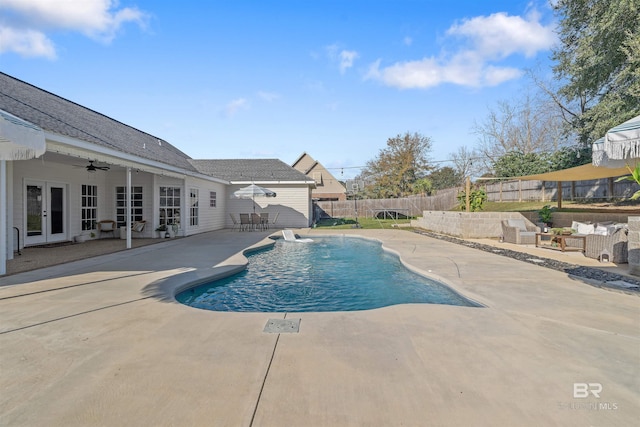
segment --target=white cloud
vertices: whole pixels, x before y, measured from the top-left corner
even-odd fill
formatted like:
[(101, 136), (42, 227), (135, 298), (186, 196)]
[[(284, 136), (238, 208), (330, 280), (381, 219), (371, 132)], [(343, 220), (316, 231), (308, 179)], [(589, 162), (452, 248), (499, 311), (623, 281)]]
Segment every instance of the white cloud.
[(223, 113), (225, 117), (233, 117), (241, 110), (248, 110), (250, 106), (249, 102), (244, 98), (239, 98), (234, 100), (233, 100), (225, 106)]
[(25, 30), (21, 31), (8, 27), (0, 27), (0, 53), (5, 52), (12, 51), (24, 57), (45, 57), (49, 59), (55, 59), (56, 55), (55, 49), (52, 42), (42, 33), (31, 30)]
[(370, 65), (365, 79), (379, 80), (386, 85), (403, 89), (420, 88), (424, 89), (447, 83), (473, 87), (494, 86), (519, 77), (523, 74), (521, 70), (507, 65), (501, 65), (501, 61), (512, 55), (520, 54), (530, 58), (541, 51), (549, 49), (555, 41), (554, 29), (552, 25), (546, 26), (540, 23), (540, 16), (534, 11), (525, 18), (498, 13), (485, 17), (476, 17), (453, 25), (447, 32), (446, 41), (462, 38), (463, 42), (450, 54), (443, 53), (439, 56), (433, 56), (415, 60), (400, 62), (381, 68), (381, 59)]
[(341, 73), (344, 73), (347, 69), (352, 67), (354, 63), (355, 59), (357, 59), (359, 55), (356, 51), (352, 51), (342, 50), (340, 53), (340, 63), (339, 68)]
[(334, 44), (326, 47), (327, 56), (331, 62), (337, 63), (341, 74), (345, 73), (347, 69), (353, 67), (355, 61), (359, 56), (358, 52), (344, 49), (340, 49), (338, 45)]
[(268, 102), (272, 102), (280, 98), (280, 94), (272, 92), (260, 91), (257, 94), (259, 98), (260, 98)]
[(472, 44), (476, 50), (490, 58), (503, 58), (515, 53), (522, 53), (528, 57), (534, 56), (538, 51), (547, 49), (556, 41), (553, 26), (543, 26), (539, 21), (540, 17), (538, 13), (533, 11), (524, 19), (519, 16), (510, 16), (504, 13), (493, 14), (487, 17), (483, 16), (465, 20), (460, 24), (455, 24), (446, 33), (450, 35), (470, 38)]
[(125, 23), (134, 23), (144, 29), (148, 15), (136, 8), (124, 8), (116, 9), (118, 4), (116, 0), (96, 0), (62, 1), (40, 0), (0, 0), (0, 11), (5, 18), (0, 25), (0, 34), (8, 34), (12, 36), (7, 39), (3, 38), (0, 44), (0, 53), (12, 51), (24, 56), (42, 56), (50, 58), (55, 57), (55, 46), (46, 33), (52, 31), (62, 30), (78, 32), (88, 37), (106, 43), (111, 42)]

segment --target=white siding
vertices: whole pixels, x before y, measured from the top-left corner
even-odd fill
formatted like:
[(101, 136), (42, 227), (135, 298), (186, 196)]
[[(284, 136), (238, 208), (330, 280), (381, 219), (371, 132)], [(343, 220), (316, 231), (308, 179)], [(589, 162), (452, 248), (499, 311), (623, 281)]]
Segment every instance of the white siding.
[[(258, 213), (263, 212), (268, 212), (271, 222), (277, 213), (278, 215), (277, 223), (274, 226), (278, 228), (302, 228), (309, 227), (310, 223), (310, 202), (309, 187), (306, 185), (265, 185), (262, 186), (276, 192), (277, 197), (256, 197), (254, 202), (250, 199), (237, 199), (232, 197), (233, 192), (247, 185), (232, 185), (228, 187), (228, 207), (227, 212), (234, 214), (237, 218), (239, 213), (252, 213), (255, 201), (255, 211)], [(231, 228), (233, 224), (230, 215), (225, 218), (227, 228)]]
[[(225, 185), (196, 178), (188, 177), (185, 184), (185, 207), (183, 217), (183, 225), (186, 235), (194, 234), (222, 229), (225, 225), (226, 202), (225, 197), (226, 193), (225, 189)], [(189, 226), (189, 196), (191, 188), (199, 189), (199, 224), (196, 226)], [(212, 191), (216, 192), (217, 200), (217, 207), (210, 207), (210, 198), (209, 193)]]

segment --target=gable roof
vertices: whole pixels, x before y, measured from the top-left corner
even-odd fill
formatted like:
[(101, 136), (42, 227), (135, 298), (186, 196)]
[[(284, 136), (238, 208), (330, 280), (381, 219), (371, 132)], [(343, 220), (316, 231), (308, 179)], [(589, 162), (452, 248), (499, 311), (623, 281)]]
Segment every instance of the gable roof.
[(201, 173), (235, 183), (258, 181), (259, 182), (273, 182), (277, 181), (296, 182), (308, 184), (312, 184), (315, 182), (309, 179), (306, 175), (302, 173), (278, 159), (219, 159), (201, 160), (189, 159), (190, 163)]
[(127, 125), (102, 114), (0, 72), (0, 108), (49, 132), (73, 138), (136, 156), (181, 168), (188, 171), (196, 172), (195, 168), (188, 161), (190, 157), (166, 141)]

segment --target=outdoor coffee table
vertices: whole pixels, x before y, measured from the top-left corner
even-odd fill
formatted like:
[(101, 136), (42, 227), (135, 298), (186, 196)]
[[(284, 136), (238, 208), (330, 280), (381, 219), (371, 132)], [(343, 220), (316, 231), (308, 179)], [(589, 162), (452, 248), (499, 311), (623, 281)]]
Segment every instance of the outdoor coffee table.
[[(564, 252), (568, 250), (570, 251), (575, 250), (579, 250), (585, 253), (586, 247), (586, 235), (565, 234), (541, 233), (536, 233), (536, 237), (535, 246), (538, 247), (560, 250)], [(582, 247), (568, 247), (566, 244), (566, 239), (573, 239), (582, 240)], [(558, 247), (555, 247), (550, 244), (541, 245), (540, 242), (542, 236), (550, 237), (550, 241), (558, 243)]]

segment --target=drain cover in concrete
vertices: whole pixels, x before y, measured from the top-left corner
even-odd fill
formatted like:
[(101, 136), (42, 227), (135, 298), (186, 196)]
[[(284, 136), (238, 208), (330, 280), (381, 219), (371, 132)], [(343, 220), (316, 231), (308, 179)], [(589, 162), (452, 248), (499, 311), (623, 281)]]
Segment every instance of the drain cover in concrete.
[(263, 332), (268, 333), (298, 333), (299, 329), (300, 319), (269, 319), (263, 331)]

